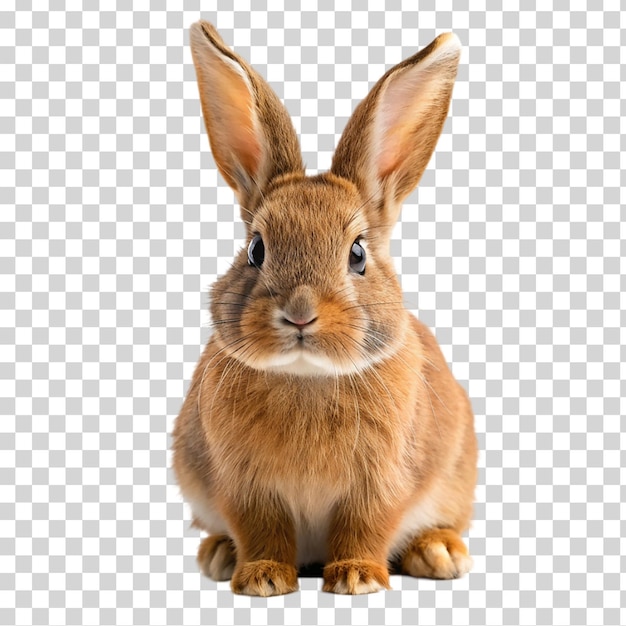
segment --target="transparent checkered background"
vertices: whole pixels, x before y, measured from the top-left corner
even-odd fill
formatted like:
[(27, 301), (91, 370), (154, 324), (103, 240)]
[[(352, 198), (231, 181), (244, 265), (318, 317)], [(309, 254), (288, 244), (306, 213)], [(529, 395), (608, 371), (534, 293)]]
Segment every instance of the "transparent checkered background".
[[(127, 2), (3, 0), (0, 10), (0, 239), (0, 624), (46, 624), (624, 624), (624, 412), (624, 120), (624, 15), (617, 0), (600, 3), (533, 1), (499, 3), (435, 0), (417, 2), (351, 3), (307, 2), (305, 11), (283, 2), (216, 2)], [(449, 120), (421, 186), (407, 201), (392, 246), (409, 304), (434, 330), (455, 373), (472, 395), (481, 454), (475, 520), (468, 537), (476, 569), (462, 580), (437, 582), (393, 576), (394, 591), (356, 598), (322, 594), (320, 578), (303, 578), (300, 593), (269, 599), (241, 597), (200, 575), (194, 559), (199, 540), (170, 471), (170, 432), (207, 333), (206, 288), (228, 265), (244, 234), (231, 191), (218, 176), (204, 133), (188, 40), (188, 26), (201, 16), (216, 24), (225, 39), (269, 79), (293, 116), (311, 172), (326, 168), (349, 113), (384, 70), (429, 43), (440, 31), (455, 30), (465, 46)]]

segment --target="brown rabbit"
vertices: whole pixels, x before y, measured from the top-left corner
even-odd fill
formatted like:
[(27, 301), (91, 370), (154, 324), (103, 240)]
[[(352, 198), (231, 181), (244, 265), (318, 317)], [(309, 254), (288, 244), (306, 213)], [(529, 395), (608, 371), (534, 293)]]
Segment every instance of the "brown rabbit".
[(297, 138), (286, 111), (264, 80), (225, 45), (212, 25), (200, 21), (191, 27), (191, 45), (205, 122), (217, 167), (237, 195), (247, 230), (247, 246), (210, 291), (214, 331), (197, 366), (174, 431), (173, 465), (183, 495), (191, 507), (195, 525), (209, 533), (200, 546), (197, 559), (203, 572), (215, 580), (230, 579), (235, 593), (266, 596), (296, 591), (298, 566), (323, 562), (324, 591), (352, 594), (366, 593), (389, 587), (389, 564), (397, 564), (406, 575), (455, 578), (469, 571), (472, 561), (460, 535), (470, 524), (477, 471), (477, 447), (470, 404), (464, 390), (454, 379), (432, 334), (403, 307), (401, 291), (388, 250), (390, 235), (405, 196), (416, 186), (431, 156), (447, 114), (460, 54), (458, 38), (444, 33), (423, 50), (388, 71), (356, 109), (338, 145), (329, 173), (306, 177)]

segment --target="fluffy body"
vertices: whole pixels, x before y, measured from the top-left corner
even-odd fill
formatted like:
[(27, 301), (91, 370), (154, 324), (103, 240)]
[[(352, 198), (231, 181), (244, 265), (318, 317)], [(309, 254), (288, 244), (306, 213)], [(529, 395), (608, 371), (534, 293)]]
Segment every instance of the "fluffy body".
[[(354, 516), (375, 519), (377, 526), (386, 526), (385, 560), (399, 558), (412, 539), (423, 530), (439, 526), (463, 532), (469, 525), (472, 512), (472, 494), (476, 478), (475, 437), (467, 395), (452, 377), (431, 333), (413, 317), (406, 332), (413, 337), (397, 354), (361, 374), (339, 377), (290, 375), (253, 369), (221, 354), (218, 341), (210, 341), (200, 361), (175, 429), (175, 468), (183, 493), (191, 504), (196, 525), (210, 533), (235, 535), (236, 521), (228, 518), (232, 500), (263, 503), (271, 510), (260, 514), (260, 519), (270, 518), (277, 507), (284, 507), (296, 540), (296, 566), (329, 560), (328, 532), (339, 509), (349, 502)], [(197, 407), (212, 407), (203, 413)]]
[[(324, 590), (340, 593), (367, 593), (389, 587), (388, 566), (393, 560), (410, 575), (449, 578), (467, 573), (472, 562), (459, 534), (468, 528), (472, 513), (477, 451), (472, 412), (466, 393), (452, 375), (431, 332), (403, 307), (402, 295), (388, 251), (390, 234), (404, 196), (416, 185), (430, 157), (447, 112), (458, 56), (458, 40), (444, 35), (420, 53), (389, 71), (355, 112), (339, 144), (330, 173), (305, 177), (294, 132), (284, 109), (261, 77), (224, 45), (212, 26), (203, 22), (192, 27), (192, 46), (205, 119), (217, 165), (238, 196), (249, 239), (261, 237), (265, 252), (262, 264), (252, 265), (243, 249), (228, 272), (211, 288), (211, 309), (214, 331), (197, 366), (173, 434), (173, 465), (182, 493), (191, 506), (195, 525), (208, 532), (197, 555), (202, 572), (216, 580), (229, 579), (234, 592), (265, 596), (297, 590), (297, 567), (315, 562), (324, 564)], [(365, 272), (351, 271), (348, 260), (355, 241), (368, 253)]]

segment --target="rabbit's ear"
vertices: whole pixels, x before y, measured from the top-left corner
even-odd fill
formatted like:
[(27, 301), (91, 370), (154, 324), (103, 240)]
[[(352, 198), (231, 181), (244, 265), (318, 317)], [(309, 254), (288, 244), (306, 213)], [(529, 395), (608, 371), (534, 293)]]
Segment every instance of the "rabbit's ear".
[(439, 35), (427, 48), (392, 68), (382, 77), (356, 109), (348, 123), (336, 150), (331, 167), (332, 172), (355, 183), (365, 197), (385, 210), (385, 222), (395, 221), (402, 201), (417, 185), (430, 159), (446, 118), (460, 56), (460, 42), (453, 33)]
[(192, 25), (190, 31), (191, 50), (196, 71), (203, 114), (214, 158), (223, 177), (234, 190), (243, 209), (244, 220), (249, 223), (253, 206), (271, 180), (279, 175), (304, 171), (298, 140), (288, 113), (276, 95), (262, 77), (226, 46), (214, 27), (207, 22), (201, 21)]

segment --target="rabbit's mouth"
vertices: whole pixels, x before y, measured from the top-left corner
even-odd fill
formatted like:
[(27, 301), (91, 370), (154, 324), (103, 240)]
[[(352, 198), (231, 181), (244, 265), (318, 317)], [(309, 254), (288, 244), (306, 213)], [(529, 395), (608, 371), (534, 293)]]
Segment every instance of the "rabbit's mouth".
[(289, 317), (283, 313), (277, 312), (274, 322), (275, 342), (273, 349), (268, 351), (261, 367), (268, 372), (283, 373), (299, 376), (337, 376), (354, 373), (366, 365), (357, 353), (348, 353), (345, 346), (339, 348), (333, 338), (333, 332), (329, 333), (324, 315), (317, 316), (311, 313), (300, 321)]
[(357, 368), (353, 354), (351, 359), (339, 359), (328, 343), (328, 338), (324, 338), (325, 332), (317, 325), (324, 322), (313, 322), (295, 329), (293, 325), (278, 321), (275, 327), (275, 335), (267, 350), (260, 361), (255, 366), (268, 372), (289, 374), (299, 376), (337, 376), (354, 372)]
[(290, 374), (296, 376), (316, 376), (333, 377), (356, 374), (370, 365), (378, 359), (354, 354), (341, 358), (337, 349), (333, 349), (328, 345), (329, 351), (325, 350), (323, 345), (319, 345), (313, 336), (304, 333), (304, 336), (297, 335), (279, 350), (269, 352), (261, 359), (257, 360), (253, 367), (272, 373)]

